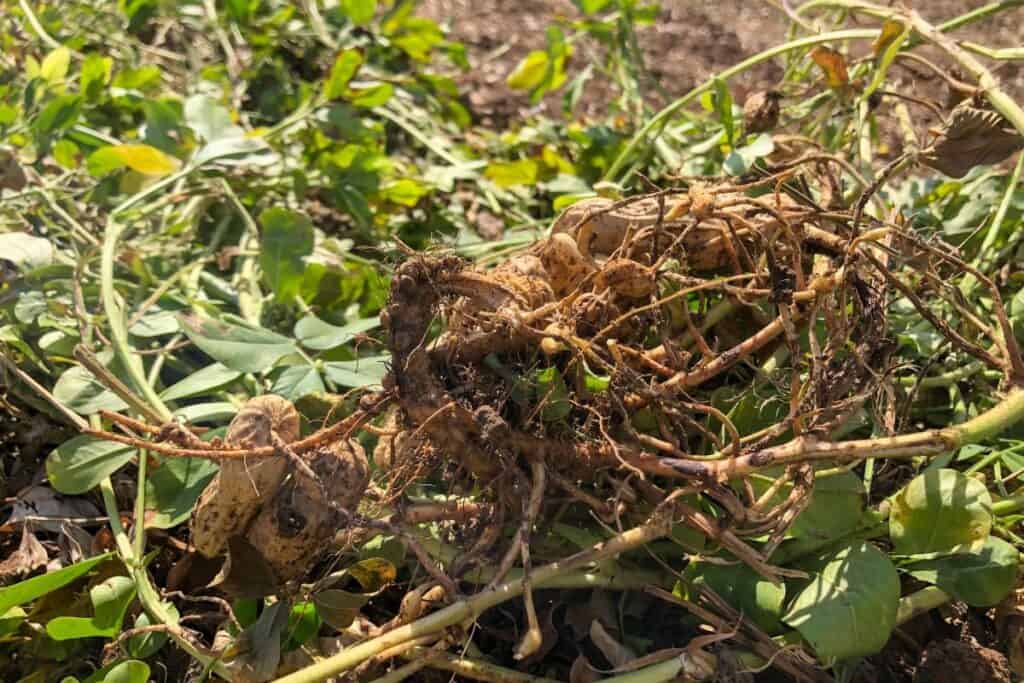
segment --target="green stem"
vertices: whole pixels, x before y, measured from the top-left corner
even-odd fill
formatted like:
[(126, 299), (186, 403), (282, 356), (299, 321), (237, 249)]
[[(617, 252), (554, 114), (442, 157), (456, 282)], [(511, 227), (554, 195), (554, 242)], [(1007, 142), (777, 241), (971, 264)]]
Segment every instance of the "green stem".
[[(365, 642), (347, 648), (339, 653), (279, 679), (277, 683), (311, 683), (324, 680), (354, 667), (385, 650), (413, 639), (437, 633), (451, 626), (475, 619), (486, 610), (521, 595), (524, 589), (523, 580), (509, 580), (497, 586), (461, 600), (445, 608)], [(671, 518), (660, 516), (645, 524), (629, 530), (579, 553), (536, 569), (531, 574), (533, 588), (541, 588), (560, 576), (605, 558), (612, 557), (641, 546), (667, 534), (671, 528)]]
[(965, 41), (960, 44), (966, 50), (997, 60), (1009, 61), (1024, 60), (1024, 48), (1005, 48), (995, 49), (971, 42)]
[(1012, 496), (993, 503), (992, 508), (992, 515), (999, 517), (1009, 515), (1018, 512), (1024, 508), (1024, 494)]
[[(605, 173), (602, 180), (615, 181), (620, 172), (644, 142), (656, 138), (672, 116), (681, 109), (714, 87), (715, 78), (711, 78), (657, 112), (632, 138)], [(791, 51), (835, 41), (858, 39), (867, 40), (877, 38), (879, 29), (845, 29), (797, 39), (772, 48), (752, 56), (741, 62), (720, 72), (716, 77), (725, 80), (742, 73), (759, 64)]]
[(949, 594), (934, 586), (929, 586), (900, 599), (897, 612), (897, 625), (903, 625), (918, 616), (949, 602), (952, 598)]
[[(147, 571), (141, 560), (142, 555), (136, 553), (120, 520), (120, 516), (111, 480), (108, 476), (102, 480), (99, 486), (119, 557), (128, 569), (136, 587), (138, 599), (147, 613), (155, 622), (177, 627), (177, 618), (171, 613), (151, 582)], [(185, 652), (205, 666), (211, 666), (216, 673), (227, 680), (231, 680), (231, 675), (222, 663), (209, 655), (200, 651), (197, 647), (175, 629), (168, 632)], [(142, 526), (137, 518), (136, 524)]]
[[(684, 659), (688, 655), (684, 654), (662, 662), (631, 672), (608, 678), (602, 679), (604, 683), (659, 683), (674, 680), (684, 667)], [(687, 681), (696, 680), (704, 680), (687, 676), (683, 679)]]
[(561, 683), (557, 680), (520, 672), (500, 666), (478, 659), (474, 659), (445, 652), (437, 652), (425, 647), (414, 647), (402, 656), (416, 660), (425, 660), (426, 665), (433, 669), (451, 672), (462, 677), (493, 683)]
[(190, 174), (195, 168), (187, 164), (179, 171), (130, 197), (112, 211), (106, 225), (101, 253), (101, 298), (110, 329), (115, 354), (125, 367), (134, 390), (145, 398), (156, 412), (165, 420), (170, 420), (173, 415), (147, 380), (140, 358), (132, 352), (123, 308), (120, 303), (114, 285), (114, 269), (118, 241), (126, 227), (119, 219), (122, 214), (137, 204), (173, 185)]

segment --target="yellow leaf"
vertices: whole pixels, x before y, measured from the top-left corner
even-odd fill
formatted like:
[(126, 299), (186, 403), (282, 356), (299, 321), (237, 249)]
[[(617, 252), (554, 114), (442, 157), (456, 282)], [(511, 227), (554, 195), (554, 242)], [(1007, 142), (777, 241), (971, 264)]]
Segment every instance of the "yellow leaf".
[(143, 174), (153, 176), (162, 176), (174, 172), (180, 165), (178, 160), (151, 146), (142, 144), (125, 144), (115, 146), (110, 150), (129, 168)]
[(906, 30), (904, 24), (897, 20), (889, 19), (884, 22), (880, 33), (878, 37), (872, 45), (873, 54), (877, 57), (899, 36)]
[(59, 47), (48, 54), (44, 59), (40, 67), (39, 75), (50, 84), (54, 85), (62, 81), (67, 74), (70, 63), (70, 51), (64, 47)]
[(849, 79), (845, 59), (839, 52), (823, 46), (818, 46), (813, 49), (810, 54), (811, 59), (820, 67), (826, 76), (828, 87), (835, 89), (841, 88), (849, 83)]

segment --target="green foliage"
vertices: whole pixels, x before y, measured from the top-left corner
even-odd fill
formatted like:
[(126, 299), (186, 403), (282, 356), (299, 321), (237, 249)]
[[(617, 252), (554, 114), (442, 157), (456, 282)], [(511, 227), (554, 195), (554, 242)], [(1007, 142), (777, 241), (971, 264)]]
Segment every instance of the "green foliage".
[(811, 582), (796, 591), (782, 618), (785, 623), (797, 629), (810, 644), (821, 661), (829, 662), (873, 654), (882, 649), (896, 624), (900, 586), (896, 568), (886, 556), (872, 545), (863, 542), (806, 562), (805, 567), (812, 575)]
[(984, 484), (955, 470), (947, 469), (930, 469), (917, 477), (893, 498), (890, 526), (890, 535), (896, 553), (908, 555), (935, 553), (948, 553), (985, 540), (992, 526), (991, 498)]

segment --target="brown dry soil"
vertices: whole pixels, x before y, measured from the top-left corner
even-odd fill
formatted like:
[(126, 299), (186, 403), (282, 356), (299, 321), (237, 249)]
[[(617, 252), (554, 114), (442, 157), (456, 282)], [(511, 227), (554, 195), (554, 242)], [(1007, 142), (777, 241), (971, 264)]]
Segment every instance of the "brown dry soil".
[[(762, 50), (785, 41), (788, 18), (768, 0), (664, 0), (661, 14), (655, 24), (637, 30), (651, 80), (644, 84), (644, 97), (652, 107), (662, 106), (670, 98), (681, 95), (716, 72)], [(532, 111), (527, 96), (510, 91), (504, 83), (507, 76), (530, 50), (544, 48), (546, 27), (554, 21), (569, 22), (581, 16), (570, 0), (424, 0), (419, 12), (450, 28), (454, 39), (465, 43), (472, 69), (460, 77), (472, 109), (481, 120), (501, 124), (523, 119)], [(1024, 8), (1016, 8), (955, 32), (953, 36), (999, 48), (1020, 45), (1020, 27), (1024, 22)], [(781, 63), (766, 63), (729, 82), (735, 99), (742, 103), (750, 92), (774, 86), (782, 76)], [(902, 4), (914, 7), (926, 18), (938, 22), (987, 4), (988, 0), (908, 0)], [(575, 113), (578, 117), (601, 113), (608, 101), (608, 89), (597, 79), (591, 79)], [(1024, 67), (1003, 63), (996, 73), (1015, 93), (1024, 93)], [(569, 66), (570, 78), (600, 49), (590, 41), (579, 43)], [(540, 107), (554, 114), (560, 109), (560, 95), (552, 95)], [(910, 87), (914, 75), (902, 70), (900, 87)], [(860, 43), (852, 48), (858, 56), (868, 49)], [(933, 85), (923, 91), (934, 97), (939, 86)]]

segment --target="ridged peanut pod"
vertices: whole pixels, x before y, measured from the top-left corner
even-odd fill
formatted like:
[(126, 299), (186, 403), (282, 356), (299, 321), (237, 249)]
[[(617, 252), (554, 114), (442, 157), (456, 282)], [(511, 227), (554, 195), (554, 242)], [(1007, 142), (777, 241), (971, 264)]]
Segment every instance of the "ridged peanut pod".
[[(264, 502), (269, 500), (279, 489), (288, 467), (286, 459), (278, 454), (269, 457), (223, 460), (220, 470), (204, 491), (196, 505), (191, 522), (192, 542), (198, 551), (208, 557), (216, 557), (224, 552), (229, 537), (244, 533)], [(298, 412), (290, 402), (276, 395), (264, 395), (252, 399), (246, 403), (229, 425), (225, 440), (230, 447), (253, 448), (272, 445), (271, 433), (275, 432), (285, 443), (298, 440), (300, 424)]]
[(247, 537), (253, 547), (259, 550), (281, 583), (301, 577), (326, 547), (335, 533), (336, 519), (335, 506), (348, 510), (354, 510), (364, 494), (369, 481), (369, 469), (363, 448), (355, 441), (335, 443), (320, 449), (307, 462), (317, 481), (300, 471), (294, 471), (292, 476), (277, 492), (271, 501), (263, 507), (249, 529)]

